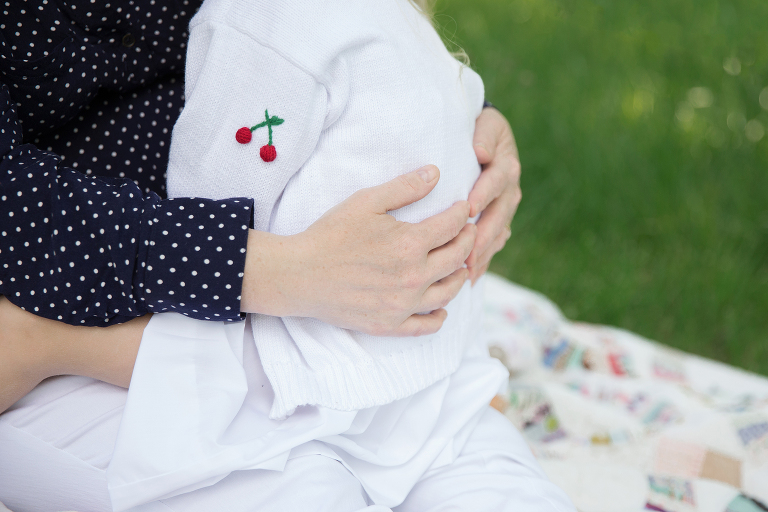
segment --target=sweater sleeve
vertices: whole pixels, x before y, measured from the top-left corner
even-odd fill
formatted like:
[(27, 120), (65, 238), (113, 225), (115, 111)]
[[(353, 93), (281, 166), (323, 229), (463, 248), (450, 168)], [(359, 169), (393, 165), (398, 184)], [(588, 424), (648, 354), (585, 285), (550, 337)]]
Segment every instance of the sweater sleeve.
[(126, 321), (149, 312), (176, 311), (195, 318), (215, 320), (240, 320), (239, 302), (252, 200), (239, 198), (216, 201), (192, 198), (162, 199), (154, 193), (144, 194), (131, 180), (102, 178), (84, 175), (64, 166), (59, 156), (23, 143), (15, 109), (7, 87), (3, 85), (0, 91), (0, 154), (0, 216), (4, 219), (0, 225), (0, 293), (20, 307), (38, 315), (76, 325), (109, 325)]
[(234, 28), (225, 22), (195, 19), (191, 27), (185, 82), (185, 107), (174, 128), (169, 160), (167, 185), (170, 197), (191, 196), (218, 198), (240, 195), (254, 198), (254, 229), (270, 230), (270, 220), (283, 192), (292, 176), (300, 170), (316, 148), (323, 128), (329, 121), (329, 89), (316, 76), (297, 63), (296, 59), (259, 41), (256, 35)]

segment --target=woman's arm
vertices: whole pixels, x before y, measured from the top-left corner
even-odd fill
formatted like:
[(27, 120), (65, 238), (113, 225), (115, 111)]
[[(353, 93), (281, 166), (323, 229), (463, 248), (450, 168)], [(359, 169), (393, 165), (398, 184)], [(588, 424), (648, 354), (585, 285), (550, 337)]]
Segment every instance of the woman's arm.
[[(477, 273), (497, 250), (498, 243), (479, 251), (473, 227), (465, 227), (468, 207), (464, 202), (419, 224), (397, 223), (385, 212), (413, 202), (428, 194), (438, 181), (428, 167), (426, 179), (417, 171), (377, 187), (361, 191), (328, 212), (303, 234), (288, 238), (250, 230), (243, 286), (242, 310), (278, 314), (308, 314), (327, 321), (378, 334), (415, 335), (437, 331), (446, 316), (442, 309), (425, 316), (414, 313), (442, 306), (455, 296), (469, 272), (460, 266), (471, 250), (484, 256), (474, 268)], [(108, 328), (75, 327), (27, 313), (0, 296), (0, 408), (0, 413), (47, 377), (62, 374), (84, 375), (127, 387), (148, 315)], [(519, 167), (514, 141), (505, 120), (499, 124), (497, 113), (486, 108), (478, 120), (475, 140), (480, 161), (490, 159), (469, 198), (478, 211), (485, 204), (497, 204), (496, 210), (486, 209), (476, 231), (503, 235), (519, 201)], [(347, 254), (355, 255), (354, 261), (337, 261), (337, 245), (348, 247)], [(390, 303), (394, 290), (405, 290), (398, 301)], [(412, 247), (408, 258), (399, 258), (403, 247)], [(368, 226), (357, 225), (367, 219)]]
[(174, 311), (200, 319), (241, 320), (239, 305), (252, 200), (235, 198), (218, 201), (191, 198), (163, 199), (153, 193), (145, 193), (129, 179), (99, 178), (85, 175), (65, 166), (59, 156), (22, 142), (21, 129), (9, 89), (0, 83), (0, 156), (0, 274), (0, 292), (17, 305), (37, 315), (75, 325), (113, 325), (151, 312)]
[[(439, 172), (431, 166), (377, 187), (361, 191), (330, 211), (302, 234), (285, 237), (250, 230), (245, 283), (252, 282), (253, 288), (243, 292), (242, 309), (276, 315), (298, 315), (318, 317), (344, 327), (357, 328), (384, 335), (414, 336), (438, 331), (446, 315), (442, 307), (456, 295), (466, 279), (468, 270), (460, 267), (474, 246), (475, 226), (466, 224), (470, 206), (463, 201), (442, 214), (416, 224), (399, 223), (385, 213), (423, 197), (437, 184)], [(87, 376), (124, 387), (128, 387), (144, 329), (151, 314), (120, 324), (100, 328), (69, 325), (29, 313), (0, 296), (0, 413), (14, 403), (44, 379), (56, 375), (68, 374)]]
[(66, 374), (87, 376), (124, 387), (128, 387), (143, 331), (151, 315), (147, 315), (123, 324), (102, 328), (73, 326), (31, 314), (17, 307), (0, 295), (0, 378), (0, 413), (12, 405), (44, 379), (51, 376)]

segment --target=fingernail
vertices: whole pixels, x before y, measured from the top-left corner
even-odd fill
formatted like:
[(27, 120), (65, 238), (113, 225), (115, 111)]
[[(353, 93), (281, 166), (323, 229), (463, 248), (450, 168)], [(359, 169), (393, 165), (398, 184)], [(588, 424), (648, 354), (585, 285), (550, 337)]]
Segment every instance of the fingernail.
[(436, 168), (432, 166), (428, 166), (415, 171), (422, 179), (426, 184), (434, 180), (437, 174)]
[(486, 152), (488, 154), (490, 153), (484, 143), (478, 143), (473, 145), (476, 148), (480, 148)]

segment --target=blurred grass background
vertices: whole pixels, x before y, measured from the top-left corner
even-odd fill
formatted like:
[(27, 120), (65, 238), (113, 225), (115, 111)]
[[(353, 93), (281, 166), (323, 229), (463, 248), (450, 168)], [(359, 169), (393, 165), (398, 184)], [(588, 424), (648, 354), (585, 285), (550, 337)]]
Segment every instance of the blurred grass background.
[(513, 224), (513, 237), (492, 264), (492, 270), (551, 297), (570, 319), (619, 326), (673, 346), (768, 375), (768, 39), (768, 3), (757, 0), (439, 0), (434, 18), (444, 37), (465, 50), (485, 82), (487, 96), (509, 119), (517, 138), (523, 169), (523, 201)]

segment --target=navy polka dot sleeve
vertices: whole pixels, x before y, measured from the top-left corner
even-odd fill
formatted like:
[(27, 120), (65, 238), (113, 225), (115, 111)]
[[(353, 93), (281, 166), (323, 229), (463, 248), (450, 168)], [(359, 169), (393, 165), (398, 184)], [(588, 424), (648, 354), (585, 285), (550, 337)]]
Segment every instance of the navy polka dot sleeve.
[(0, 144), (0, 292), (16, 304), (39, 315), (77, 325), (111, 325), (149, 312), (174, 311), (200, 319), (240, 321), (239, 302), (252, 200), (164, 199), (164, 184), (172, 127), (183, 105), (183, 79), (188, 23), (202, 0), (136, 0), (117, 2), (25, 0), (5, 3), (0, 21), (0, 81), (4, 84), (1, 97)]
[(2, 86), (0, 141), (3, 158), (0, 168), (0, 262), (0, 293), (17, 305), (38, 315), (78, 325), (108, 325), (122, 322), (149, 312), (174, 311), (200, 319), (233, 321), (240, 320), (239, 303), (252, 202), (248, 198), (219, 201), (192, 198), (163, 200), (154, 192), (144, 194), (137, 184), (128, 179), (91, 177), (63, 166), (59, 156), (22, 143), (21, 131), (7, 87)]

